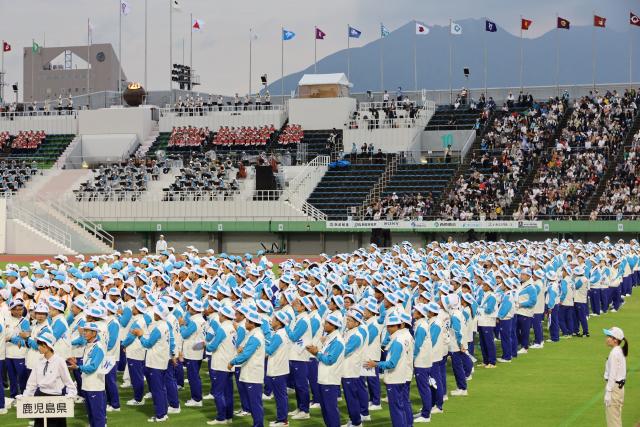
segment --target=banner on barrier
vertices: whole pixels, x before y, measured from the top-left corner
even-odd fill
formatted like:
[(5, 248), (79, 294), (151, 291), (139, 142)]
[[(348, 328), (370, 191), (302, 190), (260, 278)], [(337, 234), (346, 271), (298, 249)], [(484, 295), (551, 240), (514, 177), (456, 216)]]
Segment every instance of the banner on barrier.
[(416, 221), (396, 220), (386, 221), (382, 220), (378, 221), (359, 221), (347, 220), (345, 221), (327, 221), (326, 226), (327, 229), (371, 229), (375, 228), (390, 229), (431, 229), (435, 230), (440, 229), (453, 229), (460, 230), (483, 229), (542, 229), (542, 221), (435, 221)]

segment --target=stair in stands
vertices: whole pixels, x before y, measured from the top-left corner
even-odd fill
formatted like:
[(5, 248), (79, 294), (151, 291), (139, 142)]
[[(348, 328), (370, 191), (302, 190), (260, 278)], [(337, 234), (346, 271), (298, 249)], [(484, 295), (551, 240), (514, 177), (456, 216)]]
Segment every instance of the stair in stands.
[(55, 163), (55, 167), (59, 169), (63, 168), (65, 164), (67, 159), (76, 146), (81, 143), (82, 139), (81, 135), (76, 135), (73, 139), (67, 146), (58, 158)]
[(449, 105), (441, 105), (443, 106), (438, 106), (434, 114), (425, 127), (424, 131), (437, 131), (458, 130), (473, 129), (477, 119), (480, 118), (482, 112), (478, 110), (472, 110), (468, 108), (462, 108), (456, 109)]

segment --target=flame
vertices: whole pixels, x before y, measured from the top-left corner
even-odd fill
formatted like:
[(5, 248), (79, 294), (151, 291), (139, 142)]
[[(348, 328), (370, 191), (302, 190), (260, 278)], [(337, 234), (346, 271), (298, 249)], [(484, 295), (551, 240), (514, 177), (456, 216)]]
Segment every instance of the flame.
[(138, 83), (133, 82), (128, 85), (128, 89), (135, 90), (140, 89), (142, 86)]

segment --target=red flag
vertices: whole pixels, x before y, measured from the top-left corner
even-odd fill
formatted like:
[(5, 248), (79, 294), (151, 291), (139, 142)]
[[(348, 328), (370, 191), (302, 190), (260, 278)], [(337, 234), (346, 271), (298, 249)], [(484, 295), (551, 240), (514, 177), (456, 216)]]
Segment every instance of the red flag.
[(532, 23), (532, 20), (530, 20), (522, 18), (521, 21), (521, 29), (524, 30), (528, 30)]
[(11, 51), (11, 45), (5, 41), (3, 41), (3, 52), (7, 52)]
[(315, 38), (318, 40), (324, 40), (325, 36), (326, 38), (326, 33), (325, 33), (320, 29), (316, 27), (315, 30)]
[(640, 26), (640, 17), (632, 12), (630, 14), (630, 23), (631, 25)]
[(559, 17), (557, 19), (557, 28), (562, 29), (570, 29), (570, 21), (566, 19)]
[(606, 18), (595, 15), (594, 16), (594, 26), (604, 28), (606, 25)]

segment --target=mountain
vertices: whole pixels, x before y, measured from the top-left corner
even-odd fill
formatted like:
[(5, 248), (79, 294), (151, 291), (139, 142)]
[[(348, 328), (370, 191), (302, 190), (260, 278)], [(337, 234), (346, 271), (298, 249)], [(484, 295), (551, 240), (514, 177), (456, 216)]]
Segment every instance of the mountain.
[[(556, 85), (556, 61), (558, 49), (560, 54), (559, 79), (560, 85), (592, 83), (592, 36), (595, 41), (597, 58), (596, 83), (620, 83), (629, 81), (629, 33), (617, 32), (610, 28), (595, 30), (591, 27), (573, 27), (569, 30), (554, 29), (537, 38), (523, 40), (499, 27), (496, 33), (489, 33), (484, 30), (485, 18), (456, 21), (463, 27), (463, 35), (455, 36), (449, 35), (449, 26), (431, 26), (429, 35), (415, 35), (415, 26), (413, 21), (392, 32), (385, 39), (378, 39), (363, 46), (351, 49), (350, 79), (353, 84), (352, 92), (380, 91), (380, 60), (381, 42), (384, 61), (384, 87), (392, 93), (399, 85), (405, 90), (414, 90), (414, 40), (416, 44), (418, 79), (418, 89), (449, 89), (449, 47), (451, 41), (453, 48), (453, 62), (452, 85), (454, 89), (463, 86), (479, 89), (484, 86), (484, 47), (486, 42), (487, 52), (487, 87), (518, 87), (520, 83), (520, 64), (521, 42), (524, 55), (523, 86)], [(347, 52), (345, 48), (318, 61), (318, 73), (347, 72)], [(303, 73), (313, 73), (313, 64), (307, 69), (285, 76), (285, 94), (295, 89)], [(640, 77), (640, 55), (633, 55), (634, 82)], [(272, 94), (280, 94), (281, 87), (279, 78), (268, 87)], [(640, 46), (639, 32), (634, 31), (634, 46)], [(463, 75), (463, 67), (468, 67), (471, 73), (467, 81)]]

